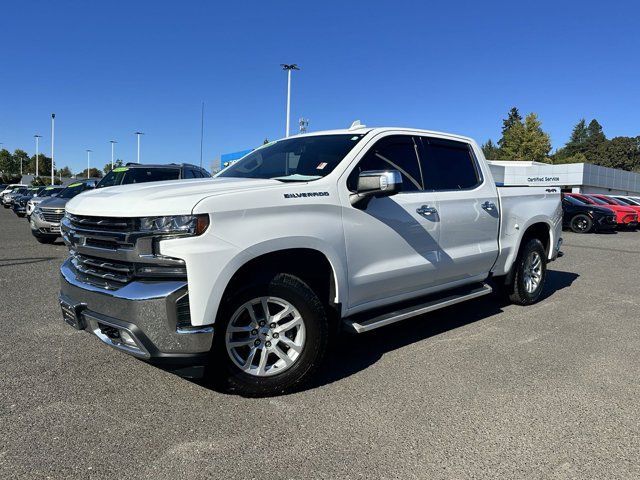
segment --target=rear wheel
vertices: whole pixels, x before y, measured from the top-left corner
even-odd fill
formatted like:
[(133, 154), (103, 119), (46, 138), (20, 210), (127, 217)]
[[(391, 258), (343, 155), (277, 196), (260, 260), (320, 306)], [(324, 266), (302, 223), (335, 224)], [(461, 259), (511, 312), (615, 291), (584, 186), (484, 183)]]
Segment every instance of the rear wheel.
[(538, 301), (543, 290), (547, 271), (546, 251), (541, 241), (537, 239), (531, 239), (526, 242), (521, 249), (514, 265), (515, 273), (513, 276), (513, 282), (509, 290), (510, 291), (509, 298), (511, 302), (520, 305), (529, 305)]
[(329, 330), (325, 308), (311, 288), (299, 278), (289, 274), (278, 274), (265, 284), (250, 287), (234, 295), (222, 308), (216, 324), (213, 353), (213, 361), (210, 367), (212, 376), (223, 389), (248, 396), (265, 396), (283, 393), (296, 387), (309, 379), (322, 361), (326, 348)]
[(587, 215), (583, 214), (579, 214), (575, 216), (571, 219), (570, 227), (572, 231), (576, 233), (588, 233), (592, 230), (593, 226), (593, 222), (591, 218)]

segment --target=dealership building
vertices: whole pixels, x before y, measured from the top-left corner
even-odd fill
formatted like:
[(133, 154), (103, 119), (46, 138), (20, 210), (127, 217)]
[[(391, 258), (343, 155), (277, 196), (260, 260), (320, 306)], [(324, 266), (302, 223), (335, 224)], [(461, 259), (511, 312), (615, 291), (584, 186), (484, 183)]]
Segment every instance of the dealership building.
[(528, 161), (489, 161), (490, 167), (497, 184), (507, 186), (551, 186), (560, 187), (564, 192), (632, 195), (640, 195), (640, 174), (631, 172), (584, 163), (562, 164), (554, 165)]

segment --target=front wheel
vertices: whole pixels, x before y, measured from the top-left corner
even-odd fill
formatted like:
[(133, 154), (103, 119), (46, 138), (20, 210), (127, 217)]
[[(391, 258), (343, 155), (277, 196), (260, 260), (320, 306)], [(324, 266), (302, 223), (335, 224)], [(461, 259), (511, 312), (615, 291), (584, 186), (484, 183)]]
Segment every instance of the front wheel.
[(547, 268), (546, 251), (541, 241), (537, 239), (530, 239), (522, 246), (514, 265), (515, 273), (510, 290), (509, 298), (511, 302), (520, 305), (530, 305), (538, 301), (542, 292), (546, 278)]
[(583, 214), (579, 214), (574, 216), (571, 220), (570, 226), (572, 231), (576, 233), (588, 233), (592, 230), (593, 226), (593, 222), (591, 218), (587, 215)]
[(213, 350), (213, 360), (210, 366), (212, 376), (223, 389), (247, 396), (265, 396), (283, 393), (294, 388), (309, 379), (318, 367), (325, 353), (329, 332), (327, 316), (323, 304), (313, 290), (299, 278), (289, 274), (278, 274), (265, 284), (252, 286), (236, 294), (225, 303), (216, 322), (216, 331)]

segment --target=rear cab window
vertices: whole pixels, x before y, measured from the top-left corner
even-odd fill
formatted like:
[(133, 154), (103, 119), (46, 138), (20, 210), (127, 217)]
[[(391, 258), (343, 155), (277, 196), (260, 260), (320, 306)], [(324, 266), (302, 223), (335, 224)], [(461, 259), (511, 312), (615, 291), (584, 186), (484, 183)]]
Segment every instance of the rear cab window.
[(470, 145), (464, 142), (424, 136), (420, 136), (420, 157), (424, 181), (424, 191), (449, 191), (473, 189), (482, 183), (482, 178), (477, 161)]

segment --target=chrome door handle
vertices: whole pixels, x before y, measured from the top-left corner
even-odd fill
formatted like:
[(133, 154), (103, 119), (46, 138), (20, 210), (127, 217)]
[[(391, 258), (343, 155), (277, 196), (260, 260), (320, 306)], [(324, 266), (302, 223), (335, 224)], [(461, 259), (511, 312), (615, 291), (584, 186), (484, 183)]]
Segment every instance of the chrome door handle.
[(496, 205), (492, 202), (486, 201), (481, 205), (482, 207), (482, 208), (489, 212), (494, 210), (496, 209)]
[(416, 209), (416, 212), (421, 215), (433, 215), (438, 213), (437, 209), (433, 207), (430, 207), (426, 205), (424, 205)]

